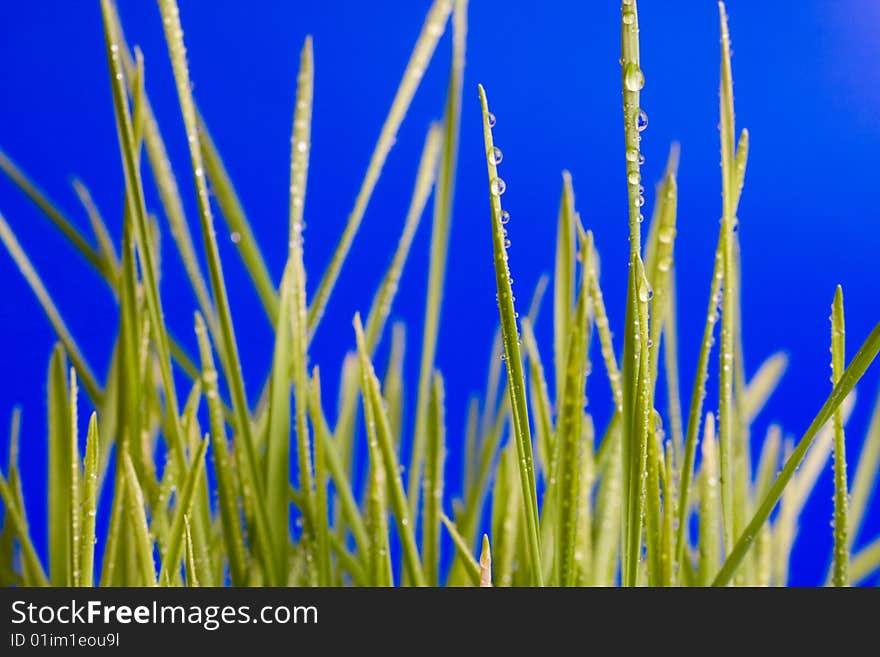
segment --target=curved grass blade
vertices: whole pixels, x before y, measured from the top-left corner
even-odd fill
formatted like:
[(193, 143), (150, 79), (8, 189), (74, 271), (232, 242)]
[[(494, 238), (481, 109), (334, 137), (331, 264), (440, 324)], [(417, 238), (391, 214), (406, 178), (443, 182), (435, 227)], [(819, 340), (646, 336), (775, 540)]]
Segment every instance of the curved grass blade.
[(786, 462), (782, 470), (766, 495), (759, 504), (753, 517), (737, 540), (713, 582), (713, 586), (723, 586), (728, 583), (754, 541), (758, 531), (767, 519), (804, 457), (817, 434), (856, 385), (880, 350), (880, 323), (872, 331), (843, 373), (829, 396)]
[(101, 255), (105, 263), (110, 263), (105, 268), (114, 273), (119, 271), (120, 262), (108, 229), (88, 189), (80, 180), (74, 179), (71, 184), (88, 216), (100, 250)]
[(403, 546), (404, 560), (410, 582), (417, 586), (425, 586), (425, 580), (414, 535), (413, 525), (408, 514), (408, 505), (402, 482), (397, 455), (391, 440), (390, 431), (381, 396), (380, 385), (367, 352), (360, 316), (356, 314), (353, 322), (356, 334), (361, 371), (362, 391), (365, 409), (370, 405), (383, 466), (387, 477), (390, 496), (390, 504), (395, 517), (398, 531)]
[[(835, 490), (834, 499), (834, 538), (832, 576), (832, 585), (839, 587), (849, 586), (848, 569), (849, 565), (848, 506), (845, 437), (843, 424), (842, 409), (837, 408), (833, 416), (834, 441), (833, 445), (834, 477)], [(833, 301), (831, 317), (832, 384), (837, 385), (845, 368), (845, 324), (842, 289), (838, 284)]]
[(360, 225), (386, 159), (394, 143), (399, 126), (402, 122), (434, 51), (452, 9), (453, 0), (434, 0), (417, 41), (381, 131), (351, 213), (329, 264), (318, 286), (309, 309), (309, 335), (314, 333), (324, 313), (325, 308)]
[(535, 477), (522, 362), (506, 245), (506, 231), (503, 224), (500, 195), (503, 190), (503, 183), (497, 174), (495, 148), (492, 136), (492, 127), (485, 90), (480, 84), (479, 89), (482, 109), (484, 140), (487, 156), (492, 222), (492, 235), (498, 303), (506, 364), (508, 388), (513, 426), (517, 444), (520, 466), (520, 478), (525, 509), (528, 556), (532, 577), (539, 586), (543, 584), (543, 576), (541, 572), (540, 541)]

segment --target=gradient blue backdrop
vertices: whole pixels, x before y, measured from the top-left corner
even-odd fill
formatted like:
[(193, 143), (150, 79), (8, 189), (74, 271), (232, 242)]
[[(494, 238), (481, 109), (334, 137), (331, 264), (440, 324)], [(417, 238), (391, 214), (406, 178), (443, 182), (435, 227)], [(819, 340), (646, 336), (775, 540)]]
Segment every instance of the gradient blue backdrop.
[[(791, 358), (790, 368), (770, 406), (757, 420), (757, 437), (776, 419), (793, 435), (801, 434), (829, 391), (829, 306), (836, 283), (845, 287), (850, 355), (880, 317), (875, 262), (880, 245), (872, 183), (880, 141), (880, 44), (875, 38), (880, 6), (868, 0), (814, 0), (767, 2), (729, 0), (738, 127), (750, 128), (752, 149), (740, 215), (747, 375), (769, 354), (783, 348)], [(628, 250), (619, 64), (619, 2), (471, 1), (460, 161), (438, 361), (446, 377), (452, 489), (459, 490), (461, 432), (468, 395), (482, 386), (496, 315), (483, 149), (475, 84), (485, 84), (498, 122), (494, 137), (504, 152), (505, 206), (512, 214), (510, 259), (520, 304), (525, 304), (540, 274), (552, 270), (561, 169), (571, 169), (582, 219), (594, 232), (603, 260), (603, 282), (611, 320), (620, 335)], [(279, 277), (286, 251), (289, 139), (298, 51), (306, 33), (315, 37), (316, 78), (313, 150), (307, 204), (306, 263), (313, 289), (349, 213), (378, 133), (429, 3), (400, 1), (252, 2), (180, 0), (195, 95), (237, 187), (274, 276)], [(118, 237), (123, 183), (110, 98), (98, 2), (22, 2), (0, 1), (0, 146), (81, 224), (88, 226), (68, 183), (74, 173), (85, 181)], [(683, 394), (689, 394), (705, 312), (721, 203), (718, 140), (718, 21), (714, 0), (645, 0), (640, 3), (643, 63), (647, 81), (642, 98), (651, 123), (643, 136), (646, 182), (658, 179), (671, 140), (682, 143), (677, 254)], [(398, 238), (425, 130), (442, 112), (450, 49), (447, 33), (407, 116), (311, 351), (325, 374), (325, 398), (334, 399), (336, 365), (353, 342), (350, 320), (370, 299)], [(0, 257), (0, 418), (23, 405), (22, 459), (31, 519), (41, 550), (45, 544), (45, 372), (54, 335), (9, 257)], [(28, 250), (85, 352), (99, 373), (106, 368), (117, 315), (107, 290), (6, 178), (0, 180), (0, 209)], [(152, 1), (119, 0), (128, 35), (145, 53), (147, 88), (178, 171), (189, 218), (196, 217), (185, 142), (157, 8)], [(229, 239), (220, 245), (251, 396), (255, 394), (271, 356), (270, 329)], [(829, 555), (832, 484), (829, 466), (806, 510), (790, 573), (795, 584), (821, 582)], [(407, 376), (415, 382), (430, 230), (423, 222), (392, 314), (410, 325)], [(169, 323), (190, 345), (193, 302), (170, 239), (165, 239), (162, 294)], [(873, 370), (863, 383), (848, 437), (852, 472), (879, 378)], [(600, 424), (607, 418), (607, 386), (598, 369), (588, 390)], [(875, 504), (862, 537), (872, 538), (880, 525)], [(538, 338), (549, 339), (549, 315), (544, 315)]]

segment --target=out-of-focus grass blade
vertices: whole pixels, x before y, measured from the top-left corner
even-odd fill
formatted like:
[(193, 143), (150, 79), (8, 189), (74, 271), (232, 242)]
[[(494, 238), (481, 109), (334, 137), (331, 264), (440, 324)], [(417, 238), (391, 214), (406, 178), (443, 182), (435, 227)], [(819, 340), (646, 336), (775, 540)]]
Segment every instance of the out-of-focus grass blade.
[(16, 495), (0, 472), (0, 492), (5, 508), (5, 517), (12, 526), (18, 537), (22, 553), (22, 559), (25, 563), (26, 572), (33, 573), (36, 580), (31, 585), (40, 586), (50, 586), (50, 583), (44, 572), (38, 556), (30, 537), (26, 521), (16, 502)]
[(786, 462), (782, 470), (765, 497), (758, 506), (754, 516), (737, 540), (714, 581), (712, 586), (723, 586), (727, 584), (754, 541), (758, 531), (766, 520), (788, 484), (820, 429), (824, 426), (864, 374), (868, 367), (880, 351), (880, 323), (872, 331), (843, 373), (829, 396)]
[(530, 319), (526, 318), (521, 322), (523, 346), (528, 357), (529, 377), (528, 382), (530, 393), (530, 405), (536, 425), (538, 460), (543, 467), (545, 480), (551, 478), (552, 456), (554, 449), (552, 411), (542, 361)]
[(112, 273), (107, 267), (105, 262), (76, 227), (6, 154), (0, 151), (0, 168), (21, 191), (25, 193), (30, 199), (50, 220), (83, 257), (100, 273), (110, 279)]
[(242, 452), (245, 458), (243, 476), (251, 489), (259, 544), (266, 577), (269, 582), (280, 584), (286, 583), (277, 571), (269, 553), (272, 533), (261, 493), (264, 489), (259, 473), (241, 366), (218, 249), (206, 182), (195, 112), (177, 4), (174, 0), (160, 0), (160, 8), (189, 146), (191, 163), (194, 174), (203, 240), (206, 250), (211, 287), (213, 293), (221, 339), (218, 346), (225, 355), (220, 361), (226, 369), (226, 378), (231, 390), (236, 421), (236, 430), (244, 448)]
[(92, 413), (89, 423), (84, 461), (83, 492), (83, 507), (82, 511), (83, 525), (81, 536), (81, 552), (80, 561), (81, 567), (80, 582), (81, 586), (94, 586), (94, 554), (96, 539), (95, 529), (97, 512), (99, 456), (99, 442), (97, 418), (96, 413)]
[(399, 447), (402, 437), (404, 419), (403, 415), (404, 411), (405, 395), (403, 375), (404, 357), (406, 346), (406, 330), (404, 322), (395, 322), (392, 327), (391, 347), (384, 379), (382, 383), (382, 393), (388, 406), (388, 414), (390, 426), (395, 442)]
[[(848, 514), (848, 500), (845, 441), (842, 411), (838, 406), (833, 415), (834, 441), (833, 445), (834, 475), (835, 492), (834, 497), (834, 542), (833, 551), (832, 582), (834, 586), (843, 587), (849, 585), (848, 569), (849, 563)], [(832, 305), (831, 322), (832, 384), (835, 385), (839, 382), (845, 368), (845, 325), (842, 288), (838, 284)]]
[(339, 242), (325, 273), (318, 286), (309, 309), (309, 333), (313, 334), (322, 318), (325, 308), (360, 225), (388, 154), (395, 141), (397, 132), (443, 31), (453, 5), (453, 0), (434, 0), (421, 31), (388, 114), (383, 125), (355, 203)]
[(520, 459), (520, 476), (523, 495), (529, 564), (535, 583), (539, 585), (543, 584), (535, 475), (522, 362), (508, 259), (503, 213), (499, 197), (504, 190), (504, 182), (498, 176), (496, 164), (497, 156), (492, 135), (492, 123), (485, 91), (481, 84), (479, 88), (482, 110), (484, 139), (489, 182), (492, 228), (492, 236), (498, 303), (504, 348), (512, 421)]
[(601, 479), (596, 498), (596, 508), (594, 513), (593, 534), (593, 585), (602, 586), (614, 586), (620, 539), (620, 531), (622, 516), (620, 509), (622, 498), (622, 479), (621, 434), (620, 423), (611, 429), (607, 439), (608, 443), (608, 464)]
[(380, 385), (366, 350), (365, 338), (359, 315), (355, 315), (354, 322), (359, 354), (364, 405), (370, 405), (383, 464), (388, 482), (391, 508), (395, 516), (398, 531), (403, 546), (404, 560), (410, 582), (417, 586), (425, 586), (425, 580), (414, 535), (414, 523), (408, 515), (408, 505), (402, 482), (397, 455), (391, 440), (390, 431), (381, 396)]
[(714, 414), (706, 413), (702, 446), (702, 462), (699, 481), (700, 485), (700, 519), (698, 585), (708, 587), (719, 567), (721, 529), (719, 499), (719, 481)]
[(103, 392), (95, 377), (73, 338), (56, 306), (31, 262), (4, 218), (0, 213), (0, 238), (39, 302), (82, 381), (90, 397), (95, 404), (100, 406), (103, 396)]
[(119, 258), (114, 247), (112, 238), (106, 225), (87, 187), (79, 179), (73, 179), (72, 184), (73, 188), (88, 216), (94, 233), (99, 245), (100, 251), (105, 263), (110, 263), (110, 267), (104, 267), (115, 274), (119, 269)]
[(850, 529), (848, 536), (850, 547), (858, 536), (871, 495), (875, 488), (878, 469), (880, 462), (880, 394), (876, 400), (866, 436), (860, 453), (851, 491), (849, 510), (849, 517)]
[(414, 189), (404, 226), (396, 251), (373, 300), (365, 326), (365, 335), (368, 352), (373, 353), (381, 335), (399, 285), (400, 277), (408, 257), (411, 245), (434, 184), (442, 142), (442, 130), (438, 124), (432, 124), (427, 134), (418, 167)]
[(330, 532), (328, 510), (328, 479), (327, 475), (326, 442), (319, 434), (321, 430), (316, 420), (320, 414), (322, 408), (320, 371), (316, 365), (313, 370), (309, 388), (308, 409), (314, 430), (315, 502), (315, 512), (313, 520), (313, 526), (315, 531), (316, 547), (317, 577), (319, 586), (330, 586), (332, 582), (329, 536)]
[(426, 580), (429, 586), (438, 586), (440, 547), (440, 519), (445, 481), (444, 472), (446, 452), (445, 401), (445, 389), (442, 375), (438, 371), (434, 377), (429, 408), (427, 428), (428, 434), (424, 488), (424, 495), (422, 521), (422, 557)]
[(407, 490), (410, 495), (410, 511), (413, 516), (418, 508), (419, 485), (426, 438), (425, 420), (427, 415), (436, 350), (447, 260), (448, 245), (452, 214), (459, 145), (460, 123), (466, 42), (468, 0), (455, 0), (452, 17), (452, 54), (443, 125), (443, 151), (440, 161), (434, 202), (425, 313), (423, 325), (421, 357), (416, 402), (416, 416)]
[(589, 292), (603, 359), (612, 393), (616, 409), (619, 413), (622, 408), (622, 395), (621, 376), (615, 354), (609, 322), (603, 295), (599, 283), (599, 273), (598, 256), (595, 249), (592, 231), (587, 231), (587, 240), (591, 247), (588, 261), (589, 265), (587, 272), (589, 279)]
[(441, 514), (440, 518), (450, 535), (464, 565), (464, 569), (472, 584), (476, 586), (480, 585), (481, 575), (480, 565), (471, 553), (468, 543), (458, 530), (454, 523), (445, 514)]
[(483, 534), (482, 546), (479, 561), (480, 574), (479, 583), (479, 587), (492, 587), (492, 560), (489, 540), (488, 535)]
[(775, 390), (787, 367), (788, 359), (784, 353), (778, 353), (769, 357), (760, 367), (747, 386), (741, 402), (744, 419), (747, 424), (751, 424), (759, 413), (764, 407), (769, 398)]
[(851, 561), (849, 573), (851, 582), (856, 585), (880, 568), (880, 536), (872, 542), (854, 555)]

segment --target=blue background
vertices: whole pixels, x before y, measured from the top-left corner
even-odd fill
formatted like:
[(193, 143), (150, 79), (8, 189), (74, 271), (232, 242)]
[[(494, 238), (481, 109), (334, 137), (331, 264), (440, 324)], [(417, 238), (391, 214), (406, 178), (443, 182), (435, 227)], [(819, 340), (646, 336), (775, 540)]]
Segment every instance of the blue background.
[[(758, 440), (772, 420), (799, 437), (829, 392), (829, 307), (836, 283), (844, 285), (850, 356), (878, 319), (876, 262), (879, 247), (873, 179), (880, 142), (880, 44), (875, 37), (880, 5), (868, 0), (771, 2), (729, 1), (738, 128), (749, 127), (752, 147), (740, 215), (747, 376), (773, 351), (784, 349), (792, 360), (781, 387), (754, 425)], [(571, 169), (579, 209), (602, 254), (604, 288), (612, 325), (621, 337), (628, 247), (619, 64), (619, 2), (471, 1), (460, 162), (437, 364), (446, 375), (450, 487), (460, 489), (460, 447), (467, 398), (481, 387), (497, 320), (477, 82), (485, 84), (498, 122), (494, 137), (506, 155), (500, 171), (508, 184), (504, 205), (512, 214), (510, 260), (520, 305), (525, 305), (540, 274), (552, 270), (561, 169)], [(314, 289), (344, 224), (429, 2), (249, 2), (180, 0), (195, 94), (277, 281), (286, 254), (289, 141), (298, 51), (307, 32), (315, 37), (316, 79), (312, 156), (307, 203), (306, 263)], [(0, 1), (0, 144), (84, 229), (89, 225), (68, 183), (74, 174), (87, 183), (117, 238), (120, 231), (123, 184), (107, 76), (98, 2), (16, 2)], [(642, 141), (649, 207), (671, 140), (682, 143), (677, 253), (682, 389), (687, 401), (703, 324), (721, 206), (718, 140), (718, 23), (716, 2), (708, 0), (644, 0), (640, 5), (642, 60), (647, 82), (641, 98), (651, 121)], [(365, 311), (399, 236), (426, 128), (441, 115), (451, 46), (446, 34), (404, 123), (312, 348), (312, 360), (322, 365), (326, 400), (335, 399), (335, 368), (352, 344), (351, 315)], [(40, 550), (45, 546), (45, 373), (54, 334), (8, 256), (0, 258), (0, 418), (8, 418), (14, 405), (23, 405), (22, 459), (31, 520)], [(107, 289), (6, 178), (0, 179), (0, 209), (21, 239), (94, 368), (104, 372), (117, 316)], [(198, 238), (185, 140), (157, 8), (154, 2), (119, 0), (128, 39), (145, 53), (147, 88), (179, 177), (188, 216)], [(271, 355), (271, 330), (229, 239), (220, 244), (250, 396), (256, 395)], [(824, 578), (831, 544), (831, 462), (804, 514), (791, 571), (793, 583), (814, 585)], [(418, 233), (392, 315), (409, 323), (408, 381), (416, 383), (430, 229), (427, 217)], [(162, 294), (169, 324), (192, 347), (192, 298), (169, 235), (164, 241)], [(865, 378), (847, 436), (852, 473), (879, 381), (875, 368)], [(598, 365), (588, 387), (600, 427), (608, 416), (607, 384)], [(546, 360), (551, 356), (549, 303), (538, 330)], [(862, 536), (872, 539), (880, 525), (875, 503)], [(718, 404), (713, 382), (708, 407)], [(377, 359), (383, 369), (387, 340)], [(160, 208), (150, 189), (150, 208)], [(4, 455), (8, 433), (0, 431)]]

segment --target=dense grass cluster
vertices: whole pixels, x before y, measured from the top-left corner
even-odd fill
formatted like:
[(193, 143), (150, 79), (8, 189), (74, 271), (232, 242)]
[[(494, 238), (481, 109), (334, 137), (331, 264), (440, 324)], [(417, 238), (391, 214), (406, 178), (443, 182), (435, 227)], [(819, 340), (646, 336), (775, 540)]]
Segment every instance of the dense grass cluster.
[[(48, 563), (42, 563), (30, 538), (17, 456), (18, 420), (13, 418), (9, 463), (0, 483), (5, 520), (0, 541), (0, 581), (7, 585), (482, 585), (784, 585), (800, 512), (832, 451), (835, 475), (834, 544), (829, 584), (857, 583), (880, 566), (880, 539), (852, 556), (854, 542), (869, 503), (880, 458), (880, 405), (875, 412), (852, 482), (847, 479), (844, 430), (854, 387), (880, 349), (880, 324), (846, 363), (843, 297), (839, 288), (832, 304), (832, 388), (804, 435), (794, 443), (771, 427), (757, 456), (751, 453), (751, 426), (786, 367), (783, 355), (771, 356), (748, 381), (742, 361), (737, 210), (747, 168), (748, 132), (735, 133), (727, 18), (721, 3), (720, 122), (723, 204), (706, 320), (688, 406), (679, 399), (675, 258), (678, 149), (673, 146), (646, 235), (642, 234), (644, 196), (639, 145), (645, 122), (638, 97), (643, 86), (636, 1), (623, 0), (621, 18), (623, 117), (630, 240), (626, 316), (615, 321), (606, 314), (593, 235), (581, 224), (570, 177), (564, 173), (552, 291), (553, 344), (538, 345), (533, 328), (549, 279), (542, 279), (528, 307), (515, 301), (508, 262), (504, 188), (486, 91), (480, 87), (489, 208), (500, 320), (485, 395), (469, 407), (463, 497), (448, 508), (444, 489), (446, 445), (443, 378), (435, 362), (455, 182), (465, 49), (467, 0), (434, 0), (391, 106), (337, 249), (309, 299), (303, 262), (303, 235), (312, 120), (313, 64), (311, 40), (302, 47), (292, 130), (288, 258), (280, 285), (273, 283), (230, 179), (193, 99), (176, 0), (158, 0), (190, 153), (207, 276), (197, 255), (175, 175), (146, 93), (141, 52), (127, 46), (113, 0), (101, 0), (107, 57), (125, 187), (122, 244), (115, 244), (85, 186), (75, 186), (91, 221), (96, 246), (1, 152), (0, 167), (101, 275), (120, 308), (110, 369), (102, 381), (94, 374), (5, 218), (0, 215), (0, 238), (42, 306), (58, 338), (48, 371)], [(352, 351), (343, 363), (333, 424), (321, 397), (320, 368), (310, 363), (309, 350), (401, 123), (448, 24), (452, 33), (452, 58), (443, 120), (428, 130), (400, 240), (367, 313), (353, 317)], [(274, 355), (257, 403), (249, 404), (215, 231), (214, 209), (219, 209), (275, 332)], [(385, 327), (416, 230), (431, 198), (433, 218), (425, 320), (413, 427), (403, 421), (402, 326)], [(141, 171), (147, 166), (156, 183), (161, 209), (196, 299), (197, 358), (188, 354), (166, 326), (159, 282), (159, 222), (146, 206)], [(585, 379), (602, 374), (590, 361), (599, 352), (615, 406), (608, 426), (596, 427), (586, 407)], [(365, 490), (355, 490), (352, 451), (365, 437), (369, 461)], [(111, 505), (101, 565), (95, 565), (97, 500)], [(80, 385), (94, 408), (84, 442), (78, 434), (77, 402)], [(391, 333), (390, 365), (380, 376), (371, 360), (384, 333)], [(441, 531), (446, 530), (457, 548), (449, 572), (441, 571)], [(705, 406), (709, 374), (719, 377), (717, 416)], [(611, 339), (615, 323), (624, 337), (619, 361)], [(178, 391), (175, 367), (192, 381), (189, 391)], [(401, 551), (401, 568), (391, 560), (392, 533)], [(668, 406), (658, 409), (654, 395), (663, 384)]]

